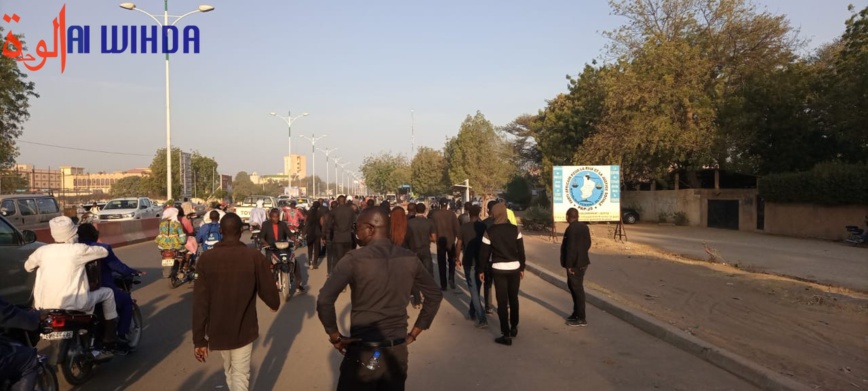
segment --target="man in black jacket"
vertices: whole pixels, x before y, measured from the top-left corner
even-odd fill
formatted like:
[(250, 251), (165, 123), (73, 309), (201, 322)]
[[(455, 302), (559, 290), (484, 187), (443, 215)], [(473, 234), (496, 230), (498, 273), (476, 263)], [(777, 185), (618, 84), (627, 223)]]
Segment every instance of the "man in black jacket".
[(346, 204), (346, 197), (342, 195), (337, 198), (338, 206), (332, 210), (329, 211), (328, 228), (332, 242), (332, 246), (329, 251), (333, 251), (334, 256), (328, 259), (328, 274), (332, 273), (336, 264), (348, 251), (352, 249), (353, 241), (353, 225), (355, 222), (356, 215), (351, 206)]
[[(280, 214), (279, 210), (275, 208), (269, 212), (269, 220), (263, 223), (260, 236), (264, 248), (275, 248), (275, 242), (280, 242), (284, 241), (291, 242), (291, 232), (287, 224), (280, 220)], [(303, 266), (296, 263), (294, 270), (295, 277), (297, 282), (297, 290), (303, 294), (306, 288), (307, 282), (302, 272)], [(271, 263), (271, 255), (269, 250), (266, 250), (266, 257)], [(294, 251), (294, 248), (290, 248), (289, 251)]]
[(564, 234), (561, 249), (561, 266), (567, 270), (567, 281), (574, 303), (572, 315), (566, 319), (570, 326), (587, 326), (585, 307), (585, 295), (583, 285), (583, 279), (590, 262), (588, 253), (591, 246), (591, 239), (589, 229), (587, 225), (578, 221), (579, 217), (577, 208), (570, 208), (567, 212), (567, 220), (569, 224)]

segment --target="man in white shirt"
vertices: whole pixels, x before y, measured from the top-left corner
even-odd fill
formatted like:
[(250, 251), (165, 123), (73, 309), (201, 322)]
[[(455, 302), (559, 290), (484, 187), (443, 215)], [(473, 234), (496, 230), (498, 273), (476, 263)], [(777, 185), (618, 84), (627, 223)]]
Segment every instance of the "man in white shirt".
[[(117, 341), (117, 312), (113, 293), (110, 288), (99, 288), (91, 292), (85, 270), (86, 263), (106, 257), (109, 253), (105, 248), (78, 243), (77, 229), (71, 219), (65, 216), (60, 216), (52, 219), (49, 223), (51, 234), (56, 243), (40, 247), (32, 253), (24, 265), (28, 272), (37, 271), (34, 289), (34, 307), (41, 309), (58, 309), (84, 311), (92, 314), (97, 303), (101, 303), (105, 320), (104, 345), (110, 349), (114, 349)], [(107, 352), (103, 352), (103, 359), (111, 355)]]
[(256, 203), (256, 207), (251, 209), (249, 219), (249, 224), (251, 228), (255, 225), (257, 225), (261, 227), (264, 222), (268, 219), (268, 215), (263, 207), (264, 201), (259, 199)]

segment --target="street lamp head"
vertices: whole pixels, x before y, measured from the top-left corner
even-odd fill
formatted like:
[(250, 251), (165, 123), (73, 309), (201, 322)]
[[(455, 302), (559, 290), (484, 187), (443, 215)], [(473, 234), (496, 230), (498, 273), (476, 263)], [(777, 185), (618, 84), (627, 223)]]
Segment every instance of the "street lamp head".
[(275, 112), (271, 112), (270, 114), (271, 116), (275, 116), (278, 114)]
[(122, 8), (129, 10), (133, 10), (136, 9), (136, 5), (133, 3), (121, 3), (119, 6)]
[(200, 5), (198, 8), (199, 11), (204, 13), (205, 12), (209, 12), (214, 10), (215, 8), (215, 7), (208, 5)]
[(304, 116), (308, 116), (310, 114), (306, 112), (302, 114)]

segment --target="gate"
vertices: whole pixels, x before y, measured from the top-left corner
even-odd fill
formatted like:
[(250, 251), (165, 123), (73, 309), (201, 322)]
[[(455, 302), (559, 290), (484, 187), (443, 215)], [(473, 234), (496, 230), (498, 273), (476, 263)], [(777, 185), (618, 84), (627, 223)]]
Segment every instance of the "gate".
[(739, 200), (708, 200), (708, 227), (715, 228), (720, 228), (738, 230), (739, 228)]

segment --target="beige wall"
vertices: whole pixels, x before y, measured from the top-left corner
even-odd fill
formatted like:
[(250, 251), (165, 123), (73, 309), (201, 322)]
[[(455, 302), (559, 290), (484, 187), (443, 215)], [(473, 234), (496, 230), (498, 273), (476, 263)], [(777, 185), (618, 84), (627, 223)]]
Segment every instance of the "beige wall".
[(756, 230), (756, 201), (757, 191), (753, 189), (683, 189), (681, 190), (640, 191), (622, 191), (622, 206), (640, 209), (640, 220), (647, 222), (657, 222), (661, 212), (667, 213), (671, 222), (672, 214), (676, 212), (682, 212), (686, 214), (689, 221), (688, 225), (705, 227), (708, 223), (707, 214), (708, 200), (739, 200), (739, 230)]
[(835, 240), (842, 240), (846, 238), (845, 225), (856, 225), (864, 229), (865, 216), (868, 215), (868, 205), (825, 206), (810, 204), (791, 204), (767, 203), (765, 207), (765, 231), (769, 233), (791, 236)]

